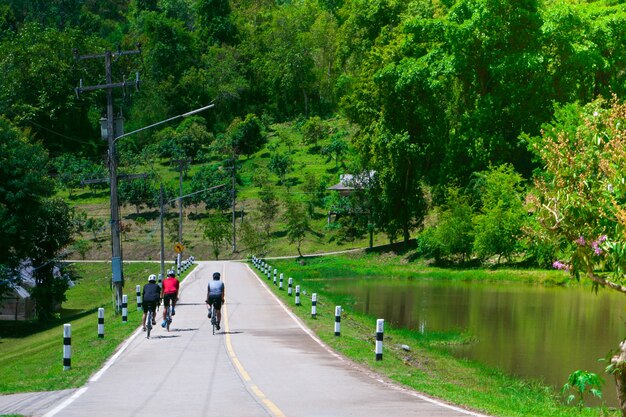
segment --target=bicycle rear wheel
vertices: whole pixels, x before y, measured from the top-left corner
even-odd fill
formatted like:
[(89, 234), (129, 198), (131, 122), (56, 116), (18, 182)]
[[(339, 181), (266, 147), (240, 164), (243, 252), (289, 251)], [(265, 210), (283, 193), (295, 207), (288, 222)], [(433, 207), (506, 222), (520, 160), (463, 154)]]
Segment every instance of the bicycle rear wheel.
[(211, 313), (212, 311), (211, 318), (212, 330), (212, 334), (215, 335), (216, 328), (217, 322), (215, 309), (212, 305), (211, 308)]
[(146, 330), (147, 337), (149, 340), (152, 327), (152, 323), (153, 317), (152, 312), (150, 312), (147, 317)]

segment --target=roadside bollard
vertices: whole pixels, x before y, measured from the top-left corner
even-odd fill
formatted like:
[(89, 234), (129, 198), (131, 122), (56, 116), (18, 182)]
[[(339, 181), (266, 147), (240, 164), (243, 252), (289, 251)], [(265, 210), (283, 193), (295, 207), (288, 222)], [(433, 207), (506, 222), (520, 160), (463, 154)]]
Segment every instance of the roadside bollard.
[(142, 303), (141, 286), (137, 284), (136, 288), (137, 306), (137, 310), (140, 311), (142, 310)]
[(317, 294), (315, 293), (312, 294), (312, 299), (311, 316), (312, 318), (316, 318), (316, 312), (317, 298)]
[(336, 306), (335, 309), (335, 315), (334, 334), (336, 336), (340, 336), (340, 332), (341, 312), (341, 306)]
[(158, 285), (161, 289), (162, 287), (162, 274), (158, 274)]
[(291, 296), (292, 296), (293, 279), (291, 276), (288, 280), (288, 295)]
[(63, 362), (64, 370), (69, 370), (71, 367), (71, 324), (64, 324), (64, 328), (63, 331), (64, 335), (63, 340)]
[(384, 319), (378, 319), (376, 325), (376, 338), (375, 353), (375, 357), (376, 361), (382, 361), (383, 357), (383, 343), (384, 323)]
[(283, 287), (284, 275), (282, 272), (279, 277), (279, 290), (283, 290)]
[(295, 294), (295, 302), (296, 306), (300, 306), (301, 305), (300, 300), (300, 286), (298, 285), (296, 285)]
[(274, 269), (273, 279), (273, 283), (276, 287), (277, 283), (277, 271), (278, 270)]
[(128, 314), (127, 303), (127, 295), (123, 295), (122, 298), (122, 321), (123, 323), (127, 323)]
[(98, 338), (104, 338), (104, 308), (99, 308), (98, 311)]

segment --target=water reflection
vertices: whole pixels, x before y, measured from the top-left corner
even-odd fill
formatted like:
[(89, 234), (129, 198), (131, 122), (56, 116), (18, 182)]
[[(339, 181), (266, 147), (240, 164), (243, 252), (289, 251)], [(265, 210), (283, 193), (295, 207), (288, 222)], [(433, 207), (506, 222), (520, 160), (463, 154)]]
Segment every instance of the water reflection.
[(606, 380), (602, 395), (608, 405), (616, 406), (615, 388), (611, 377), (603, 373), (606, 363), (597, 361), (616, 347), (626, 335), (626, 296), (613, 291), (602, 290), (596, 295), (588, 289), (554, 288), (516, 284), (492, 284), (445, 282), (422, 280), (393, 280), (369, 279), (365, 280), (342, 280), (331, 283), (333, 291), (354, 296), (356, 300), (355, 309), (384, 318), (388, 322), (422, 332), (463, 331), (475, 338), (475, 343), (455, 347), (451, 350), (459, 357), (469, 358), (503, 370), (511, 374), (539, 379), (558, 388), (562, 387), (571, 371), (581, 369), (596, 372)]

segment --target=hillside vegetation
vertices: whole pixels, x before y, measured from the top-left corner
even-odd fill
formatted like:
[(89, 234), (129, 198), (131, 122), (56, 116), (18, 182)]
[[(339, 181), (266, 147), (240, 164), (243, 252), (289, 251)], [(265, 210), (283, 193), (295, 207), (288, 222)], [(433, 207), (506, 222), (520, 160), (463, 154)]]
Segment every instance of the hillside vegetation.
[[(158, 259), (160, 239), (159, 206), (161, 185), (167, 209), (164, 224), (167, 259), (172, 259), (179, 228), (176, 203), (181, 172), (184, 208), (182, 244), (198, 258), (237, 258), (249, 255), (294, 255), (395, 242), (417, 242), (415, 255), (443, 264), (475, 265), (508, 263), (565, 268), (588, 273), (602, 286), (608, 272), (621, 282), (624, 179), (625, 154), (610, 150), (623, 148), (626, 30), (626, 5), (616, 1), (354, 0), (304, 0), (292, 1), (204, 0), (6, 1), (0, 7), (0, 179), (0, 226), (3, 230), (0, 262), (7, 278), (0, 289), (17, 280), (16, 267), (26, 259), (35, 267), (36, 297), (50, 301), (61, 298), (66, 288), (50, 277), (60, 257), (109, 258), (111, 230), (120, 230), (124, 259)], [(105, 57), (110, 52), (113, 115), (124, 118), (125, 136), (117, 140), (113, 156), (99, 133), (100, 119), (107, 114)], [(107, 180), (110, 160), (118, 163), (121, 222), (110, 222)], [(349, 198), (327, 190), (343, 174), (353, 174)], [(211, 104), (215, 105), (190, 117), (176, 117)]]

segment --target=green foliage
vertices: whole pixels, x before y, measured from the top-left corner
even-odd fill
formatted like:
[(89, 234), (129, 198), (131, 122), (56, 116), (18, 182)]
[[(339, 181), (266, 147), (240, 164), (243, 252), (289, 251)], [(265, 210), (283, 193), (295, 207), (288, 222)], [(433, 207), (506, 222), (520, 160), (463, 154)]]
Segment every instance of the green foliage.
[(496, 255), (510, 260), (512, 255), (518, 250), (518, 242), (522, 234), (526, 212), (523, 206), (523, 198), (522, 177), (509, 165), (501, 165), (490, 170), (479, 173), (479, 190), (482, 206), (479, 213), (474, 218), (474, 250), (479, 257), (485, 258)]
[(446, 188), (445, 204), (434, 211), (436, 222), (431, 226), (426, 228), (419, 236), (419, 244), (420, 252), (425, 256), (434, 257), (437, 261), (445, 259), (454, 259), (460, 257), (462, 261), (468, 259), (472, 253), (474, 238), (473, 209), (469, 197), (461, 192), (460, 188), (451, 186)]
[(309, 220), (304, 206), (300, 201), (293, 199), (288, 199), (286, 202), (286, 208), (284, 216), (287, 227), (287, 235), (290, 243), (295, 243), (299, 255), (302, 256), (301, 247), (307, 232), (309, 229)]
[(279, 207), (278, 199), (277, 199), (274, 187), (267, 185), (261, 189), (260, 194), (259, 192), (260, 202), (259, 208), (260, 218), (266, 235), (269, 239), (273, 223), (277, 216)]
[(223, 245), (228, 242), (232, 236), (231, 233), (231, 226), (229, 222), (225, 217), (218, 213), (207, 218), (203, 223), (203, 236), (208, 239), (211, 244), (212, 253), (216, 260), (218, 260)]
[(280, 180), (280, 183), (284, 185), (287, 174), (292, 170), (293, 165), (293, 161), (287, 154), (280, 152), (274, 152), (271, 156), (268, 166), (269, 170), (278, 176)]
[(223, 151), (230, 155), (244, 155), (249, 156), (259, 150), (267, 141), (262, 122), (255, 114), (247, 114), (244, 120), (235, 118), (229, 127), (224, 137), (225, 141), (222, 145)]
[[(230, 206), (231, 200), (230, 173), (226, 171), (223, 167), (206, 165), (195, 173), (191, 180), (191, 193), (198, 193), (189, 197), (193, 204), (197, 204), (204, 203), (207, 210), (225, 210)], [(223, 187), (207, 190), (209, 188), (218, 186), (219, 185), (224, 185)]]
[(573, 389), (576, 395), (572, 394), (568, 395), (567, 400), (568, 404), (577, 399), (577, 407), (582, 408), (585, 404), (585, 396), (589, 394), (597, 398), (602, 398), (601, 388), (604, 382), (597, 374), (591, 372), (580, 370), (576, 370), (569, 375), (567, 383), (562, 387), (562, 394), (564, 395)]

